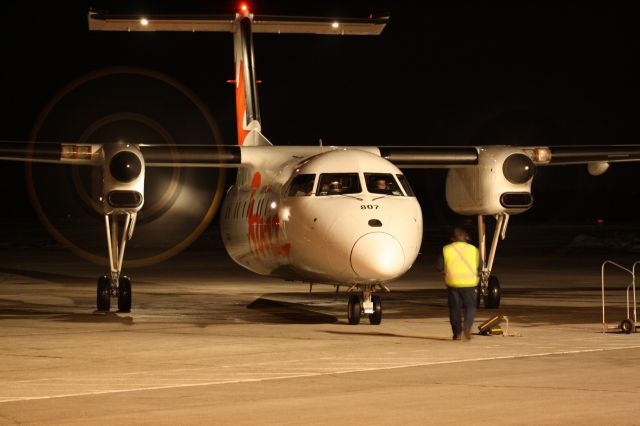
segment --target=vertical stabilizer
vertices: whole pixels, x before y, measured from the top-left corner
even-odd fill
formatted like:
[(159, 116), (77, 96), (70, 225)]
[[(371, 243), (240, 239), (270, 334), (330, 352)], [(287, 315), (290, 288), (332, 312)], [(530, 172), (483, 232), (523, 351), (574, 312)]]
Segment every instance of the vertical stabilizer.
[(257, 82), (255, 76), (252, 25), (253, 15), (245, 9), (238, 14), (234, 25), (234, 45), (236, 100), (236, 112), (238, 144), (246, 146), (257, 145), (271, 145), (261, 134), (260, 115), (257, 90)]
[(255, 71), (253, 44), (253, 33), (335, 35), (380, 35), (388, 21), (388, 17), (371, 17), (366, 19), (348, 18), (265, 16), (255, 16), (250, 13), (246, 5), (242, 5), (239, 12), (234, 15), (154, 15), (141, 16), (114, 14), (90, 11), (88, 17), (89, 29), (97, 31), (136, 31), (149, 32), (155, 31), (208, 32), (232, 32), (234, 36), (235, 82), (236, 88), (236, 111), (238, 144), (246, 146), (272, 145), (262, 134)]

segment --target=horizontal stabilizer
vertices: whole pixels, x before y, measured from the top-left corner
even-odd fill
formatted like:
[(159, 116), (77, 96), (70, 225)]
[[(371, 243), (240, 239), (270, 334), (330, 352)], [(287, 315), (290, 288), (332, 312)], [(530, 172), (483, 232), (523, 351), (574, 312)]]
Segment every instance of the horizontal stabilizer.
[(260, 16), (255, 16), (253, 22), (253, 33), (304, 33), (324, 35), (380, 35), (388, 22), (388, 17), (366, 19), (340, 18), (300, 17)]
[[(88, 17), (89, 29), (97, 31), (143, 31), (147, 32), (160, 31), (210, 32), (233, 32), (236, 15), (130, 15), (101, 13), (90, 11)], [(385, 27), (389, 19), (388, 17), (366, 19), (348, 18), (304, 17), (266, 16), (253, 15), (253, 33), (304, 33), (326, 35), (379, 35)]]

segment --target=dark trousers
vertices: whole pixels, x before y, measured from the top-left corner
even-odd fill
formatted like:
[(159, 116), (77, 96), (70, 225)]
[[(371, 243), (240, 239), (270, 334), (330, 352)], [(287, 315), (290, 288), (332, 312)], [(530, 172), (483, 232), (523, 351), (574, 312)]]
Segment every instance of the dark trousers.
[(470, 331), (477, 311), (477, 304), (476, 287), (467, 287), (461, 288), (447, 287), (448, 295), (448, 302), (451, 327), (454, 336), (460, 336), (462, 333), (462, 314), (464, 311), (464, 328)]

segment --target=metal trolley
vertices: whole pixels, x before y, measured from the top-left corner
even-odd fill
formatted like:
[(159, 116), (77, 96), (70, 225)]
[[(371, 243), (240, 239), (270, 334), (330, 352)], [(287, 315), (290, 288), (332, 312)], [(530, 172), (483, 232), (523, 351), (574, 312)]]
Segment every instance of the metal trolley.
[[(601, 269), (601, 287), (602, 309), (602, 316), (603, 332), (606, 332), (610, 330), (619, 329), (625, 334), (629, 334), (636, 331), (637, 328), (640, 328), (640, 323), (637, 322), (636, 295), (636, 288), (635, 284), (636, 270), (637, 265), (640, 265), (640, 260), (635, 262), (630, 269), (628, 269), (610, 260), (607, 260), (603, 262)], [(605, 316), (605, 266), (609, 264), (631, 275), (631, 282), (626, 288), (626, 318), (616, 324), (607, 324)], [(632, 317), (631, 315), (631, 304), (633, 307)]]

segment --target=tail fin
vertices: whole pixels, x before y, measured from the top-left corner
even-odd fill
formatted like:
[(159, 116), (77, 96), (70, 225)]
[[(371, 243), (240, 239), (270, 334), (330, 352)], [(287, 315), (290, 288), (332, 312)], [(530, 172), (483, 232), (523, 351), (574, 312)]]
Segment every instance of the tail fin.
[(254, 16), (244, 4), (235, 16), (229, 15), (158, 15), (152, 16), (114, 15), (92, 11), (88, 15), (89, 29), (107, 31), (183, 31), (196, 32), (205, 31), (234, 32), (234, 38), (237, 131), (239, 145), (272, 145), (261, 133), (260, 116), (256, 84), (253, 48), (253, 32), (276, 33), (305, 33), (325, 35), (380, 35), (390, 18), (384, 17), (363, 19), (312, 17)]
[(247, 146), (258, 145), (272, 145), (261, 135), (260, 115), (257, 90), (257, 82), (255, 76), (255, 71), (253, 45), (252, 22), (253, 16), (245, 9), (237, 16), (234, 26), (234, 56), (235, 60), (236, 112), (238, 144)]

